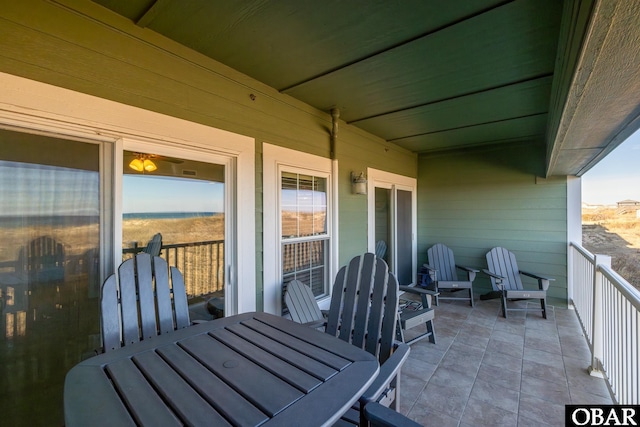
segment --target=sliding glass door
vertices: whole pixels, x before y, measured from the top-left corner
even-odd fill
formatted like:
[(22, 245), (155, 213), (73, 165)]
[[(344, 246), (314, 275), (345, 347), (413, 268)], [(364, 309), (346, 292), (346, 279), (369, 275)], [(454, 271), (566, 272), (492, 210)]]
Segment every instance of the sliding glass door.
[(369, 191), (369, 250), (385, 260), (389, 266), (391, 271), (395, 273), (401, 286), (414, 283), (416, 272), (416, 254), (415, 229), (416, 225), (415, 198), (415, 179), (405, 177), (380, 171), (369, 169), (368, 173)]
[(41, 426), (43, 422), (62, 423), (63, 383), (66, 372), (83, 358), (90, 357), (99, 346), (99, 290), (101, 281), (100, 244), (101, 221), (100, 216), (100, 145), (0, 130), (0, 331), (0, 414), (7, 425)]
[(94, 356), (100, 345), (100, 286), (127, 255), (156, 246), (154, 236), (161, 235), (160, 256), (175, 257), (175, 265), (192, 275), (191, 301), (222, 293), (224, 315), (256, 310), (255, 139), (208, 126), (9, 75), (0, 75), (1, 86), (8, 89), (0, 116), (0, 326), (0, 424), (15, 426), (63, 425), (63, 385), (66, 372), (83, 359)]
[[(226, 231), (228, 223), (226, 195), (227, 191), (225, 161), (213, 158), (209, 161), (194, 160), (188, 151), (171, 155), (161, 146), (151, 147), (146, 146), (144, 151), (125, 150), (123, 154), (122, 207), (122, 248), (123, 260), (138, 252), (145, 251), (165, 258), (169, 265), (178, 267), (184, 277), (187, 294), (191, 305), (207, 301), (211, 304), (199, 304), (196, 313), (221, 317), (225, 315), (225, 283)], [(206, 156), (199, 156), (203, 160), (208, 160)]]
[(413, 247), (412, 212), (412, 195), (411, 191), (395, 188), (395, 195), (396, 212), (395, 219), (395, 252), (396, 254), (395, 261), (397, 277), (400, 284), (405, 285), (413, 283), (414, 272), (413, 255), (412, 257)]

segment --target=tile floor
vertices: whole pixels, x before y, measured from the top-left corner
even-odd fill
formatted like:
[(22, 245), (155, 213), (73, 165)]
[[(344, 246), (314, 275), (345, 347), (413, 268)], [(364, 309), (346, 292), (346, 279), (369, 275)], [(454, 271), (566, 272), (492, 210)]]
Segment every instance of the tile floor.
[(562, 308), (548, 307), (548, 319), (544, 320), (539, 312), (512, 312), (506, 320), (500, 315), (500, 300), (476, 300), (474, 308), (460, 302), (441, 302), (437, 307), (434, 323), (437, 341), (435, 345), (425, 339), (412, 344), (410, 355), (402, 370), (400, 412), (423, 425), (444, 427), (451, 426), (469, 427), (474, 426), (564, 426), (565, 404), (611, 404), (612, 400), (604, 380), (589, 375), (590, 354), (575, 311)]

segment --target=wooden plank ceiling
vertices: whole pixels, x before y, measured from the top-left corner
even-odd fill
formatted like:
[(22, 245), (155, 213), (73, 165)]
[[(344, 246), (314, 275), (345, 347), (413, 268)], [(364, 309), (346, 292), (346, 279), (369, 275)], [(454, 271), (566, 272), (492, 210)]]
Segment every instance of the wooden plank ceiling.
[[(205, 0), (93, 0), (139, 25), (161, 34), (233, 68), (278, 90), (324, 111), (339, 107), (341, 119), (416, 153), (424, 153), (519, 141), (546, 143), (551, 91), (564, 2), (556, 0), (471, 0), (464, 1), (414, 0), (393, 1), (295, 0), (264, 1), (260, 0), (217, 1)], [(587, 162), (572, 167), (574, 173)]]

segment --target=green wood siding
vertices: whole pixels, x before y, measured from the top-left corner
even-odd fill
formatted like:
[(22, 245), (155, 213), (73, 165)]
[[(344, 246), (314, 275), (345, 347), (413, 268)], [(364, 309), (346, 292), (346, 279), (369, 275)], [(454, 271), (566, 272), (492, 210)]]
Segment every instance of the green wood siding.
[(340, 128), (338, 142), (336, 146), (336, 154), (339, 160), (339, 176), (340, 210), (339, 214), (340, 254), (340, 265), (344, 264), (354, 256), (367, 250), (367, 202), (368, 196), (351, 194), (351, 172), (358, 173), (362, 172), (366, 173), (368, 167), (415, 178), (416, 174), (417, 156), (392, 144), (384, 142), (374, 143), (369, 139), (365, 138), (366, 134), (362, 131), (354, 133), (352, 138), (347, 139), (349, 135), (343, 135), (343, 128)]
[[(485, 255), (492, 247), (503, 246), (515, 253), (521, 269), (554, 277), (549, 296), (553, 298), (552, 304), (566, 303), (567, 287), (567, 199), (566, 178), (541, 179), (542, 170), (536, 170), (544, 153), (541, 145), (519, 143), (506, 148), (469, 151), (418, 157), (418, 262), (427, 262), (427, 248), (439, 241), (453, 248), (457, 263), (486, 269)], [(486, 292), (490, 287), (490, 281), (483, 275), (479, 274), (477, 292)]]
[[(90, 2), (73, 4), (80, 14), (66, 8), (63, 1), (59, 3), (35, 0), (26, 2), (5, 2), (0, 17), (0, 71), (16, 75), (252, 137), (256, 139), (256, 185), (257, 309), (262, 308), (262, 142), (269, 143), (325, 157), (330, 157), (330, 142), (331, 116), (326, 112), (317, 110), (221, 64), (164, 38)], [(351, 194), (350, 171), (366, 171), (368, 167), (416, 177), (416, 155), (372, 135), (340, 122), (335, 158), (339, 161), (339, 179), (340, 263), (367, 249), (367, 197)]]

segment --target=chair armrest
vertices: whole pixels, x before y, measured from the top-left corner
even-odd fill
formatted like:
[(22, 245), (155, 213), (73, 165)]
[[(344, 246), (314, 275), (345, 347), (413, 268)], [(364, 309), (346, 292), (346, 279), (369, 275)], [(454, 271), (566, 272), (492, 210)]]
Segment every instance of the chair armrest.
[(483, 273), (487, 274), (487, 275), (496, 279), (504, 280), (506, 278), (503, 276), (499, 275), (492, 272), (487, 269), (482, 269)]
[[(417, 274), (418, 278), (425, 277), (423, 276), (428, 276), (429, 280), (427, 282), (437, 281), (437, 269), (425, 263), (418, 273)], [(419, 280), (423, 282), (425, 280)]]
[(421, 294), (425, 294), (434, 296), (438, 296), (440, 292), (437, 292), (427, 289), (420, 287), (414, 286), (400, 285), (398, 290), (406, 292), (420, 295)]
[(322, 320), (317, 320), (304, 323), (302, 324), (305, 326), (316, 329), (321, 327), (326, 326), (327, 322), (325, 318), (325, 320), (320, 319)]
[(468, 280), (472, 282), (475, 278), (476, 275), (479, 271), (480, 270), (469, 267), (456, 264), (456, 267), (466, 272), (468, 277)]
[(502, 281), (506, 278), (503, 276), (499, 275), (492, 272), (487, 269), (483, 269), (482, 271), (487, 275), (495, 279), (496, 285), (497, 285), (499, 289), (503, 290), (503, 286)]
[(470, 272), (478, 273), (480, 270), (465, 266), (456, 264), (456, 267), (463, 270)]
[(437, 297), (439, 294), (439, 292), (433, 291), (422, 287), (402, 285), (403, 286), (399, 286), (399, 290), (409, 293), (420, 295), (421, 301), (425, 308), (431, 308), (432, 297)]
[(305, 326), (317, 329), (321, 327), (325, 327), (326, 328), (328, 316), (329, 316), (329, 310), (321, 310), (322, 316), (323, 314), (323, 319), (321, 319), (310, 321), (302, 324)]
[(405, 416), (394, 410), (375, 402), (370, 402), (365, 405), (364, 411), (366, 420), (368, 420), (372, 426), (379, 427), (421, 427), (421, 424), (419, 424)]
[(547, 276), (542, 276), (532, 273), (521, 271), (520, 272), (520, 273), (529, 277), (531, 277), (537, 280), (538, 282), (539, 288), (543, 290), (548, 290), (550, 283), (548, 282), (556, 280), (554, 278), (546, 277)]
[(437, 269), (431, 266), (429, 265), (431, 264), (425, 263), (424, 263), (422, 267), (428, 269), (430, 271), (437, 272)]
[(543, 276), (536, 274), (523, 271), (520, 271), (520, 273), (525, 275), (536, 279), (543, 280), (554, 281), (555, 279), (556, 278), (546, 277), (548, 276)]
[(409, 345), (402, 343), (397, 343), (397, 347), (393, 353), (381, 366), (378, 375), (374, 381), (360, 398), (359, 401), (363, 404), (377, 400), (388, 387), (388, 385), (400, 372), (402, 366), (408, 357), (410, 350)]

